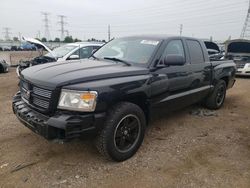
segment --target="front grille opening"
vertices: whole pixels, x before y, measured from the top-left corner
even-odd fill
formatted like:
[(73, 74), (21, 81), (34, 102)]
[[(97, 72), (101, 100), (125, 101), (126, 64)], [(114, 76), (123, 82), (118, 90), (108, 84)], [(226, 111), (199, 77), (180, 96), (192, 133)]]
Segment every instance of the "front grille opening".
[(20, 83), (20, 89), (22, 98), (26, 101), (25, 102), (32, 106), (41, 110), (42, 111), (48, 111), (50, 107), (50, 105), (52, 98), (52, 91), (47, 89), (42, 88), (35, 85), (22, 80)]

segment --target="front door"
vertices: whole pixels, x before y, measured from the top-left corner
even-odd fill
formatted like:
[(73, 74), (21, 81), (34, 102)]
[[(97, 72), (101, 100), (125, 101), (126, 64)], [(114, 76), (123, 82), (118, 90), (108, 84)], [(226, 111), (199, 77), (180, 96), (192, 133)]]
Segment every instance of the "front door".
[[(189, 56), (187, 56), (187, 49), (183, 40), (181, 39), (174, 39), (165, 43), (165, 49), (163, 54), (159, 63), (162, 67), (157, 69), (152, 75), (153, 75), (151, 86), (152, 86), (151, 90), (153, 107), (168, 107), (165, 109), (170, 109), (172, 110), (177, 109), (189, 104), (189, 100), (187, 102), (185, 93), (189, 90), (191, 82), (191, 76), (190, 69)], [(186, 61), (185, 65), (178, 65), (172, 66), (174, 65), (164, 66), (164, 58), (169, 55), (174, 55), (183, 56)]]

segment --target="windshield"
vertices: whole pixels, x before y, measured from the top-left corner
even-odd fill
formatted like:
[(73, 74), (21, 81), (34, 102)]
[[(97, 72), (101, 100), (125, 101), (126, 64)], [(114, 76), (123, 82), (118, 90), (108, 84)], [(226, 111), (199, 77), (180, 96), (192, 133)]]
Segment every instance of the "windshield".
[(94, 55), (97, 59), (102, 59), (113, 58), (119, 59), (126, 62), (132, 63), (145, 64), (149, 62), (150, 58), (153, 54), (160, 41), (155, 40), (151, 40), (134, 38), (122, 38), (120, 39), (115, 39), (104, 46), (97, 51)]
[(60, 58), (64, 56), (73, 50), (77, 48), (77, 46), (71, 45), (66, 45), (56, 48), (52, 51), (53, 53), (54, 54), (48, 53), (44, 56), (52, 57), (57, 56), (55, 57)]

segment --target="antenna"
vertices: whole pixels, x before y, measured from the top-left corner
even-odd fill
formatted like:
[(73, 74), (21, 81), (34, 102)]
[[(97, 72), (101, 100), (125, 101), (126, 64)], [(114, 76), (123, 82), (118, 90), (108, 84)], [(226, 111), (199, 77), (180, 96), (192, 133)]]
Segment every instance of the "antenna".
[(250, 0), (249, 1), (249, 5), (247, 14), (243, 27), (240, 38), (245, 39), (250, 38), (250, 29), (249, 31), (250, 23)]
[(60, 20), (58, 23), (60, 24), (61, 28), (59, 31), (61, 32), (61, 40), (63, 41), (65, 38), (65, 32), (67, 32), (68, 34), (68, 31), (64, 29), (66, 28), (64, 27), (66, 23), (67, 24), (64, 19), (67, 17), (64, 15), (58, 15), (58, 16)]
[(49, 17), (48, 19), (49, 13), (47, 12), (43, 12), (41, 13), (44, 17), (43, 22), (44, 20), (44, 29), (45, 27), (44, 33), (44, 37), (48, 40), (50, 40), (49, 23)]

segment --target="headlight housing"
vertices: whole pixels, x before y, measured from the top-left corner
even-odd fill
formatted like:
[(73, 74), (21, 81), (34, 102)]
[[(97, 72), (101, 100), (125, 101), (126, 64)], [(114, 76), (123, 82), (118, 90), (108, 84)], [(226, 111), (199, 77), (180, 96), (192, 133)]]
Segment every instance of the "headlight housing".
[(88, 112), (92, 112), (95, 111), (97, 99), (97, 95), (98, 95), (96, 91), (79, 91), (62, 89), (58, 105), (58, 108), (61, 109), (76, 111)]

